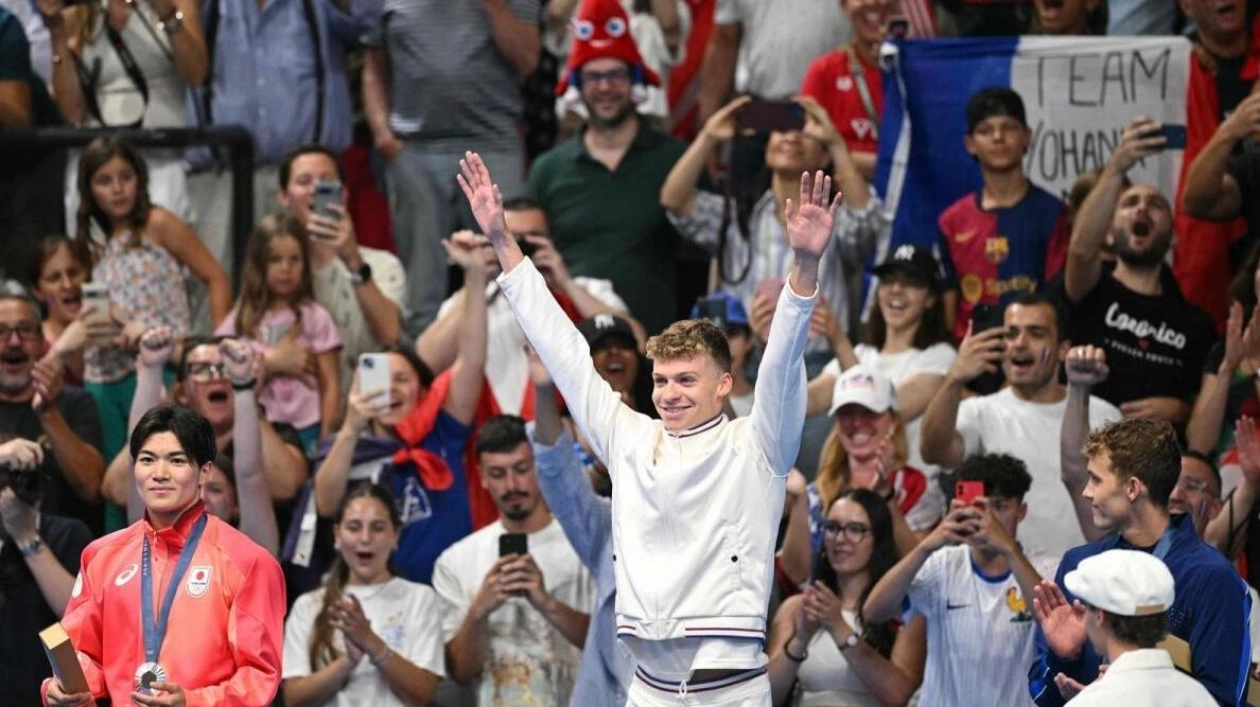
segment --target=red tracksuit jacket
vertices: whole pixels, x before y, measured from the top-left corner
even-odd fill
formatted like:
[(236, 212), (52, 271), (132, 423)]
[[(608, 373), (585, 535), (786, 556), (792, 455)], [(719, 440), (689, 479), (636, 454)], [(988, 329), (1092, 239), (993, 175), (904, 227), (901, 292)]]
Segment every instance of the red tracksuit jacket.
[[(168, 672), (168, 681), (184, 688), (188, 707), (218, 706), (263, 707), (270, 704), (277, 692), (281, 677), (285, 588), (278, 561), (242, 533), (211, 515), (175, 598), (158, 661)], [(81, 569), (61, 623), (73, 642), (94, 697), (110, 697), (115, 705), (130, 705), (136, 669), (145, 662), (140, 599), (142, 544), (146, 534), (150, 541), (154, 582), (154, 610), (159, 612), (179, 554), (197, 518), (206, 513), (200, 501), (183, 514), (172, 527), (156, 532), (146, 519), (93, 542), (83, 551)]]

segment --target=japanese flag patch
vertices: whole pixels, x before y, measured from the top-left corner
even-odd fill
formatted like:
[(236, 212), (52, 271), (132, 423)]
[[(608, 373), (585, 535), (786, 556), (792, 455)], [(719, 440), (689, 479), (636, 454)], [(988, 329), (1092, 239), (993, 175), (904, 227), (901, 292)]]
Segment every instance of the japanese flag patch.
[(208, 566), (195, 566), (190, 568), (189, 575), (186, 586), (188, 594), (193, 597), (199, 597), (205, 594), (209, 586), (211, 575), (212, 567)]

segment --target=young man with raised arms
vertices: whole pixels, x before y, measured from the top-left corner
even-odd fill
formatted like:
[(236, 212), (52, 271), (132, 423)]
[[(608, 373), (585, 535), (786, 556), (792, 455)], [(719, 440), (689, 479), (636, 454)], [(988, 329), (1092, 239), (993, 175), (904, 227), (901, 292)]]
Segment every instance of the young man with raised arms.
[(540, 273), (524, 256), (503, 222), (502, 196), (478, 155), (467, 153), (458, 179), (482, 228), (497, 252), (503, 272), (498, 281), (595, 454), (606, 463), (613, 481), (613, 531), (618, 635), (639, 663), (626, 701), (629, 707), (673, 706), (685, 694), (689, 704), (770, 707), (770, 686), (765, 670), (765, 613), (773, 570), (774, 542), (783, 507), (784, 482), (799, 445), (807, 398), (803, 357), (817, 286), (818, 263), (828, 244), (840, 197), (830, 198), (831, 180), (821, 172), (802, 175), (800, 201), (787, 204), (787, 232), (795, 260), (787, 285), (782, 291), (758, 377), (753, 410), (748, 417), (729, 421), (721, 411), (732, 387), (729, 347), (722, 332), (707, 320), (678, 321), (648, 342), (648, 356), (653, 359), (653, 399), (660, 421), (632, 411), (595, 371), (584, 339), (551, 296)]

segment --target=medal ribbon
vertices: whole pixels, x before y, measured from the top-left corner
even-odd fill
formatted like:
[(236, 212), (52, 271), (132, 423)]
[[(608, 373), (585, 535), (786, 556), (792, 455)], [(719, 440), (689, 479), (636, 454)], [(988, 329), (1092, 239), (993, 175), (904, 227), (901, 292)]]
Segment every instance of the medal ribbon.
[(166, 633), (169, 616), (180, 583), (189, 566), (207, 522), (208, 515), (204, 513), (196, 522), (180, 554), (169, 585), (166, 592), (156, 624), (154, 618), (151, 558), (151, 551), (148, 537), (144, 537), (141, 572), (141, 604), (146, 661), (153, 663), (157, 662), (163, 640)]

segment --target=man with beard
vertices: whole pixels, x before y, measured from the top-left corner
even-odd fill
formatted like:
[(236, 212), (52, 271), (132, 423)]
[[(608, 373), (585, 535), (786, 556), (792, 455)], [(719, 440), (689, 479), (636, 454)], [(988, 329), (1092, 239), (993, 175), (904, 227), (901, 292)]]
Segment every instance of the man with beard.
[[(1159, 124), (1145, 118), (1133, 119), (1076, 217), (1068, 254), (1063, 285), (1072, 321), (1069, 338), (1076, 345), (1089, 344), (1105, 350), (1110, 374), (1093, 389), (1094, 394), (1119, 407), (1125, 416), (1163, 420), (1183, 424), (1199, 389), (1205, 359), (1217, 336), (1211, 319), (1201, 310), (1184, 299), (1164, 261), (1173, 240), (1173, 218), (1169, 200), (1151, 185), (1129, 185), (1125, 175), (1139, 160), (1159, 153), (1165, 147)], [(1098, 255), (1109, 236), (1117, 260), (1104, 264)]]
[[(608, 279), (649, 334), (658, 332), (674, 320), (677, 310), (677, 266), (680, 238), (658, 200), (666, 177), (684, 151), (684, 145), (651, 128), (635, 111), (635, 98), (645, 86), (658, 84), (658, 79), (645, 65), (627, 29), (628, 19), (616, 0), (585, 0), (574, 18), (574, 26), (584, 30), (575, 33), (574, 45), (558, 93), (576, 87), (590, 117), (574, 137), (537, 158), (530, 175), (529, 194), (550, 217), (554, 244), (576, 275)], [(506, 184), (499, 184), (505, 194), (512, 195)]]
[(483, 425), (475, 443), (482, 484), (499, 508), (499, 520), (449, 547), (437, 560), (432, 585), (448, 607), (443, 619), (448, 674), (461, 685), (475, 685), (480, 705), (559, 707), (567, 705), (576, 680), (594, 597), (593, 581), (540, 493), (533, 450), (522, 419), (512, 416), (496, 416)]
[(1038, 291), (1061, 268), (1067, 243), (1066, 209), (1060, 200), (1030, 182), (1024, 172), (1023, 159), (1031, 141), (1023, 100), (1017, 92), (1005, 87), (989, 87), (972, 95), (966, 108), (967, 133), (964, 145), (978, 165), (983, 181), (982, 189), (965, 195), (943, 211), (938, 220), (939, 232), (938, 254), (946, 274), (945, 311), (956, 339), (963, 340), (976, 305), (1007, 304), (1021, 293)]
[[(977, 453), (1006, 453), (1024, 462), (1033, 480), (1027, 498), (1029, 513), (1020, 528), (1019, 537), (1025, 548), (1056, 555), (1085, 540), (1082, 530), (1069, 520), (1074, 517), (1072, 500), (1061, 481), (1060, 431), (1071, 402), (1084, 403), (1088, 427), (1120, 419), (1121, 413), (1109, 403), (1087, 394), (1078, 400), (1069, 400), (1068, 390), (1059, 381), (1059, 370), (1065, 360), (1069, 344), (1063, 334), (1065, 316), (1056, 302), (1041, 294), (1022, 294), (1005, 309), (1003, 326), (969, 334), (961, 344), (958, 355), (923, 416), (921, 430), (921, 456), (928, 463), (952, 468)], [(1009, 385), (997, 393), (961, 399), (965, 385), (986, 372), (997, 372), (999, 365)]]
[(42, 505), (44, 512), (81, 519), (98, 535), (102, 529), (100, 502), (104, 463), (101, 451), (101, 429), (97, 408), (91, 396), (81, 389), (63, 385), (62, 371), (55, 359), (38, 360), (45, 343), (38, 307), (21, 285), (12, 281), (0, 282), (0, 434), (17, 438), (5, 444), (22, 447), (22, 456), (32, 460), (48, 489)]

